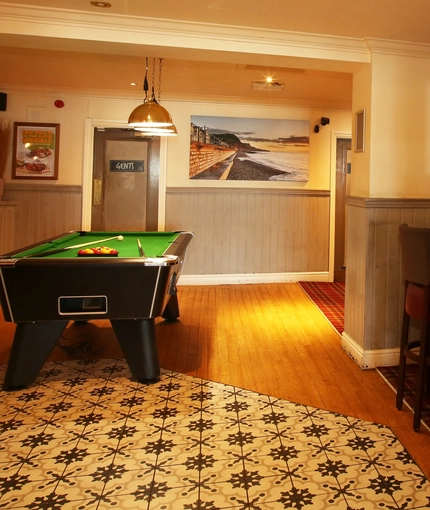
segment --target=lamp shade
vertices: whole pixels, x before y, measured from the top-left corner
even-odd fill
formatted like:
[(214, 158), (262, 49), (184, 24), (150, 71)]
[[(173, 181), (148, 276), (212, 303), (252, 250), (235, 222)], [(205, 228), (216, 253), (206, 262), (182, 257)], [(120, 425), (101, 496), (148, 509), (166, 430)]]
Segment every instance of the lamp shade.
[(135, 108), (131, 113), (128, 120), (128, 125), (135, 128), (144, 127), (165, 127), (173, 125), (172, 119), (168, 111), (164, 108), (152, 97), (148, 98), (145, 98), (144, 103)]
[(177, 136), (177, 132), (176, 128), (174, 124), (170, 125), (172, 126), (160, 127), (135, 127), (134, 129), (139, 132), (143, 134), (141, 135), (148, 136)]

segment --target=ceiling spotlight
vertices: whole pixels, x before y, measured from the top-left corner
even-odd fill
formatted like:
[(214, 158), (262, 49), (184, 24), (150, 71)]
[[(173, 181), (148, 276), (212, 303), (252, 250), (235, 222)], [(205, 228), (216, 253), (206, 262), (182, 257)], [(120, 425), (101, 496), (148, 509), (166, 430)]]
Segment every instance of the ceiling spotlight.
[(107, 2), (101, 1), (91, 1), (90, 3), (92, 6), (104, 8), (110, 8), (111, 6), (111, 4)]

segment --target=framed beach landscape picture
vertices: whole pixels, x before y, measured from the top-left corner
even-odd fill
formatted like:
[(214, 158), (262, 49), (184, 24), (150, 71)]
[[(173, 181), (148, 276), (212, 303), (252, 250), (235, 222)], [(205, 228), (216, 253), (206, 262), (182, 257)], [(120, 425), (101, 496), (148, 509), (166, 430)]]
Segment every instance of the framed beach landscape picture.
[(306, 120), (290, 120), (200, 116), (192, 116), (190, 131), (190, 165), (189, 178), (207, 180), (264, 181), (285, 181), (304, 182), (308, 181), (309, 167), (309, 142), (310, 122)]

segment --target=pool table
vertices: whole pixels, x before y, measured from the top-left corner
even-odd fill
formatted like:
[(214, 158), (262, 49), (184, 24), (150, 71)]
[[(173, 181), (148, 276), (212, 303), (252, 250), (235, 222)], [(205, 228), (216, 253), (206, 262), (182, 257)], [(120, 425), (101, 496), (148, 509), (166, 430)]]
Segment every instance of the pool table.
[[(7, 390), (19, 389), (33, 382), (70, 320), (81, 321), (109, 319), (134, 378), (140, 381), (150, 382), (158, 379), (160, 372), (155, 334), (155, 318), (161, 316), (168, 320), (176, 320), (179, 315), (176, 285), (182, 269), (187, 249), (194, 234), (187, 232), (115, 232), (73, 231), (0, 256), (0, 301), (6, 321), (13, 322), (17, 325), (3, 387)], [(103, 253), (96, 254), (89, 250), (103, 246), (110, 248)]]

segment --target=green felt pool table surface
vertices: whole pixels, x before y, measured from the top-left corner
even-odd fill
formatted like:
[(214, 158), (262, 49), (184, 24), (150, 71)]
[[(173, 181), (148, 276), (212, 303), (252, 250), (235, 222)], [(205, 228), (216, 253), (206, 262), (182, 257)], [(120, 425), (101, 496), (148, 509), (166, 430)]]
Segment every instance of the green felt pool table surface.
[[(43, 252), (59, 249), (68, 248), (61, 252), (45, 256), (48, 258), (73, 258), (78, 257), (78, 251), (87, 247), (67, 249), (73, 246), (89, 243), (95, 243), (88, 246), (88, 248), (105, 246), (118, 251), (118, 258), (131, 258), (140, 257), (137, 242), (139, 240), (144, 252), (147, 257), (157, 257), (162, 255), (178, 237), (179, 232), (132, 232), (84, 231), (82, 232), (72, 232), (44, 242), (13, 254), (13, 257), (17, 258), (43, 256)], [(124, 240), (109, 239), (121, 235)]]

